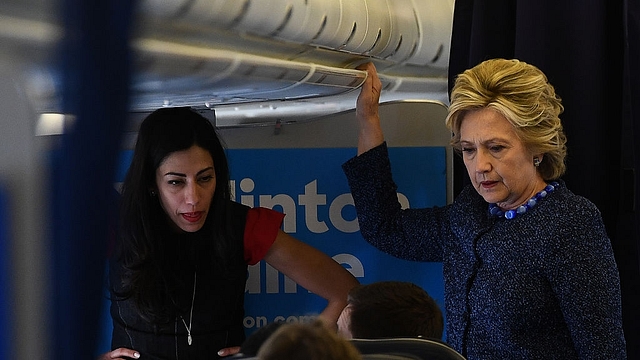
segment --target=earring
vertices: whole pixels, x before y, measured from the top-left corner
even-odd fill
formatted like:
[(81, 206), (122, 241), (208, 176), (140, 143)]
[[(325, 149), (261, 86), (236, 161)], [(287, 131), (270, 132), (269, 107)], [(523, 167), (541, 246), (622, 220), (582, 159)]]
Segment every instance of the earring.
[(156, 192), (153, 190), (151, 190), (150, 193), (151, 196), (154, 197), (156, 196)]
[(538, 167), (539, 166), (541, 162), (540, 158), (536, 157), (533, 158), (533, 163), (535, 167)]

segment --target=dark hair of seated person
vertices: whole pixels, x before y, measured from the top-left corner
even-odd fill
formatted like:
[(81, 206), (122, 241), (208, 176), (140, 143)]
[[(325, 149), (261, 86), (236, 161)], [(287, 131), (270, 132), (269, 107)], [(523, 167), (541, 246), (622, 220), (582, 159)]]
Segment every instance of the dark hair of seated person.
[(369, 284), (356, 286), (349, 293), (346, 311), (349, 318), (348, 325), (352, 338), (370, 339), (398, 337), (419, 337), (441, 339), (444, 326), (442, 311), (432, 297), (421, 287), (413, 283), (401, 281), (382, 281)]

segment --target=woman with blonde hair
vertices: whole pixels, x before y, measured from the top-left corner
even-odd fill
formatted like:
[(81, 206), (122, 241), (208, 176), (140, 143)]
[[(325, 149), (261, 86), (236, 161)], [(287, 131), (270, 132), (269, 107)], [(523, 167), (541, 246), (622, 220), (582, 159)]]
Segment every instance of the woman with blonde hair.
[(611, 245), (599, 211), (592, 202), (571, 192), (560, 178), (565, 171), (566, 139), (559, 116), (563, 109), (560, 99), (544, 74), (534, 66), (517, 60), (491, 59), (458, 75), (451, 94), (451, 102), (446, 124), (453, 134), (451, 144), (464, 162), (470, 181), (452, 203), (443, 207), (403, 210), (398, 202), (385, 140), (381, 129), (378, 108), (381, 84), (372, 63), (359, 67), (369, 74), (358, 98), (356, 115), (359, 126), (358, 155), (343, 165), (356, 206), (361, 233), (368, 242), (382, 251), (407, 260), (443, 262), (447, 343), (469, 359), (626, 359), (626, 351), (622, 325), (620, 279)]

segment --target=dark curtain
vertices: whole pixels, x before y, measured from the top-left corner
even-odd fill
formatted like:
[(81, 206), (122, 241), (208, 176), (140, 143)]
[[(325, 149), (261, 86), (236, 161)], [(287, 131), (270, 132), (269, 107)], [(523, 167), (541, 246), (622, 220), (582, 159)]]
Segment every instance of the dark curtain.
[[(640, 133), (640, 27), (640, 11), (638, 1), (617, 0), (571, 1), (545, 0), (456, 0), (455, 7), (449, 69), (450, 87), (457, 74), (487, 59), (494, 58), (516, 58), (537, 66), (545, 72), (565, 105), (565, 111), (561, 116), (568, 139), (567, 174), (563, 177), (572, 191), (593, 201), (601, 211), (613, 246), (621, 276), (625, 333), (629, 360), (640, 358), (640, 279), (640, 215), (638, 211), (640, 182), (636, 169), (640, 169), (640, 147), (633, 144)], [(454, 172), (456, 195), (469, 180), (462, 163), (458, 159)]]

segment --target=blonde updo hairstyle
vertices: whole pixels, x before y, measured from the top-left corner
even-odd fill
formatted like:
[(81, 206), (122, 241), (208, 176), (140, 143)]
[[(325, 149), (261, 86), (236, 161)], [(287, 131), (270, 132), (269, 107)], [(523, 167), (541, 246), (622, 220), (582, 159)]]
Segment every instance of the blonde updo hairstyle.
[(519, 138), (533, 154), (544, 153), (543, 159), (537, 170), (545, 181), (557, 179), (565, 173), (566, 139), (559, 116), (564, 109), (560, 99), (556, 94), (554, 88), (548, 81), (544, 73), (534, 66), (518, 60), (493, 59), (485, 61), (474, 67), (465, 71), (457, 77), (451, 93), (451, 102), (445, 124), (453, 134), (450, 144), (457, 152), (461, 152), (460, 139), (460, 127), (465, 116), (469, 111), (490, 108), (498, 112), (510, 122)]

